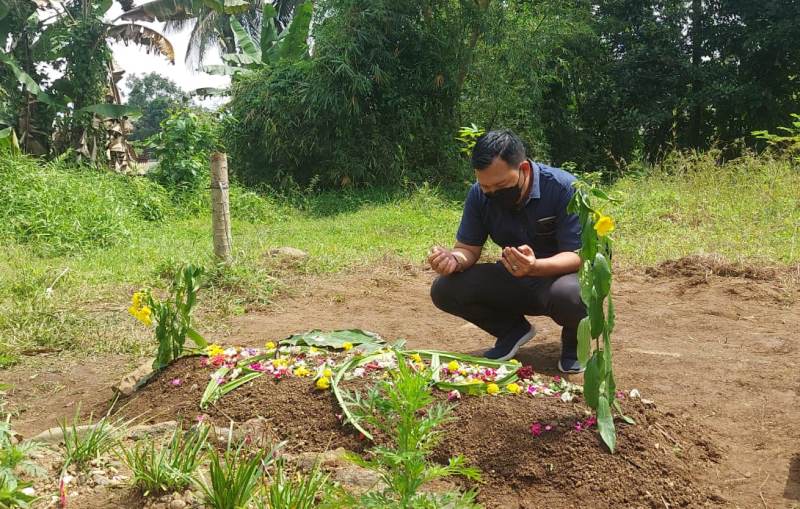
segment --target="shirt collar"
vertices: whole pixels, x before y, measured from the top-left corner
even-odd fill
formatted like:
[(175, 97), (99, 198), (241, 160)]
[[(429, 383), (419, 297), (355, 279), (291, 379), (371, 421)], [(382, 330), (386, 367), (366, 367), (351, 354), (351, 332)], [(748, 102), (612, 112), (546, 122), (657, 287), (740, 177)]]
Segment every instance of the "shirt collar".
[(538, 164), (530, 160), (528, 161), (531, 165), (533, 182), (529, 195), (525, 202), (525, 206), (529, 203), (531, 199), (540, 199), (541, 195), (540, 190), (540, 170)]

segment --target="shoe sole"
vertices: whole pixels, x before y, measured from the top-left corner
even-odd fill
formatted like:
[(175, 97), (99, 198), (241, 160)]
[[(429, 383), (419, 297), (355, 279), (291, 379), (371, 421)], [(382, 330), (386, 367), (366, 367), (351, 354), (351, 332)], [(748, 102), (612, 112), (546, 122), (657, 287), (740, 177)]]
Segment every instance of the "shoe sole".
[(560, 372), (567, 374), (579, 374), (584, 372), (586, 368), (580, 368), (576, 370), (565, 370), (562, 366), (560, 359), (558, 362), (558, 368)]
[(504, 356), (494, 359), (493, 360), (504, 362), (509, 360), (513, 358), (516, 354), (520, 347), (521, 347), (531, 340), (535, 336), (536, 332), (535, 326), (531, 323), (531, 330), (519, 340), (517, 342), (514, 346), (509, 353)]

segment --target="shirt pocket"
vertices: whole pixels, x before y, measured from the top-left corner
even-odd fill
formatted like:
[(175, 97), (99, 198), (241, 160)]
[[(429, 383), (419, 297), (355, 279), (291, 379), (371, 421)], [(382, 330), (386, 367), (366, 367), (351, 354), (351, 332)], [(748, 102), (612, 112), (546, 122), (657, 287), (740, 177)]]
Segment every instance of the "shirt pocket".
[(533, 247), (535, 251), (551, 253), (557, 251), (557, 240), (556, 236), (557, 228), (557, 220), (556, 216), (550, 216), (537, 219), (533, 226)]

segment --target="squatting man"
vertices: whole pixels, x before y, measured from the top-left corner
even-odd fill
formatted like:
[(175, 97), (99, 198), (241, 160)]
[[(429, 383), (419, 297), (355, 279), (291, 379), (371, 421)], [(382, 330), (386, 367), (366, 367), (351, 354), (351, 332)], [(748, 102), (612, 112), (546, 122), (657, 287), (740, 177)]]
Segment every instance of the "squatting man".
[[(577, 216), (565, 211), (574, 191), (572, 184), (576, 178), (565, 171), (528, 160), (522, 141), (510, 130), (488, 132), (476, 141), (471, 159), (477, 181), (471, 188), (466, 199), (455, 245), (452, 249), (436, 246), (431, 249), (428, 262), (439, 275), (431, 287), (431, 297), (437, 308), (471, 322), (496, 338), (495, 346), (484, 353), (485, 357), (503, 361), (512, 359), (520, 348), (535, 336), (535, 328), (524, 316), (548, 316), (561, 326), (561, 354), (558, 367), (563, 373), (578, 373), (582, 371), (577, 359), (577, 326), (587, 312), (581, 300), (577, 272), (581, 263), (579, 255), (581, 227)], [(488, 237), (502, 248), (502, 258), (496, 263), (477, 263)]]

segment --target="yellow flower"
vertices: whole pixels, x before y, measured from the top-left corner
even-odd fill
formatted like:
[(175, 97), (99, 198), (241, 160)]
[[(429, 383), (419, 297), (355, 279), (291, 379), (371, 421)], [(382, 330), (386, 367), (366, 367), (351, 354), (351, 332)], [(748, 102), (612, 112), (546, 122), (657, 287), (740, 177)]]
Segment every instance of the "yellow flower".
[(274, 367), (287, 367), (288, 365), (288, 360), (284, 358), (278, 358), (272, 360), (272, 363)]
[(276, 343), (272, 341), (270, 341), (265, 344), (266, 351), (267, 350), (272, 350), (276, 349)]
[(603, 215), (596, 219), (594, 227), (599, 237), (603, 237), (614, 231), (615, 227), (615, 223), (611, 217)]
[(215, 357), (219, 355), (223, 355), (224, 354), (224, 350), (220, 345), (216, 344), (211, 344), (206, 347), (206, 352), (209, 357)]
[(353, 348), (353, 344), (350, 342), (344, 342), (342, 346), (345, 351), (348, 351), (352, 349)]
[(139, 321), (148, 327), (152, 325), (152, 317), (151, 319), (152, 311), (148, 306), (143, 306), (139, 311), (136, 317)]
[(333, 376), (333, 373), (331, 369), (329, 368), (325, 368), (322, 373), (324, 378), (329, 378)]
[(449, 371), (454, 372), (458, 371), (459, 369), (459, 364), (457, 361), (453, 360), (448, 363), (447, 367)]
[(493, 383), (488, 383), (486, 389), (488, 394), (493, 395), (494, 395), (500, 392), (499, 386), (497, 384)]
[(144, 292), (135, 292), (132, 296), (132, 307), (137, 308), (137, 309), (142, 307), (145, 295)]
[(325, 390), (329, 388), (330, 386), (330, 379), (324, 376), (316, 380), (315, 387), (320, 390)]
[(420, 355), (417, 353), (415, 353), (411, 355), (411, 359), (416, 363), (422, 363), (422, 359)]
[(515, 383), (510, 383), (506, 386), (506, 389), (509, 393), (513, 394), (517, 394), (521, 393), (522, 388), (517, 384)]
[(319, 351), (314, 346), (310, 346), (312, 347), (309, 347), (309, 353), (316, 353)]
[(311, 374), (311, 373), (306, 367), (302, 366), (300, 366), (294, 370), (294, 375), (300, 377), (307, 376)]

